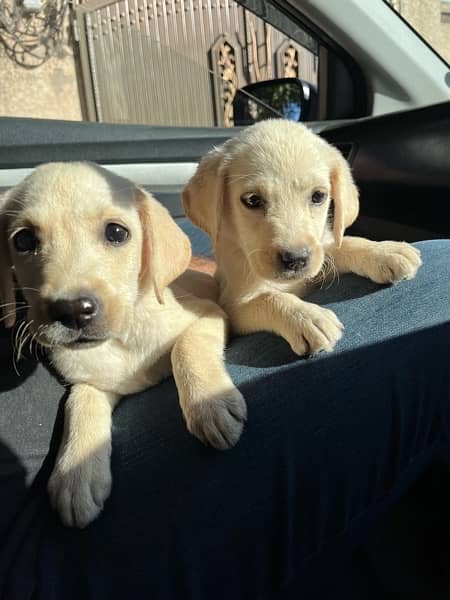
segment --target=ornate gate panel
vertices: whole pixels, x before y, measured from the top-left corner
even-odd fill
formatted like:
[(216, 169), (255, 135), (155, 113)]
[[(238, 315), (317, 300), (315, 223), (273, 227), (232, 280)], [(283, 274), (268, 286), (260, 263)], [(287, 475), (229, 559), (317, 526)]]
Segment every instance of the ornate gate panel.
[(298, 76), (313, 84), (317, 84), (317, 57), (232, 0), (88, 0), (75, 7), (77, 28), (80, 46), (81, 67), (90, 119), (99, 121), (181, 126), (233, 126), (232, 102), (236, 89), (248, 83), (273, 77)]

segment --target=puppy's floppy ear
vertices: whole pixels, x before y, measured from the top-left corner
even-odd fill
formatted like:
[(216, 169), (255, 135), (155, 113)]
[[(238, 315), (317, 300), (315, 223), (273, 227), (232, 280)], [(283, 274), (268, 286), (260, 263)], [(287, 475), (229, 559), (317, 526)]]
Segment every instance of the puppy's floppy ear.
[(140, 280), (143, 288), (153, 284), (155, 292), (159, 302), (163, 304), (163, 292), (166, 287), (186, 270), (191, 258), (191, 247), (190, 240), (178, 226), (164, 207), (147, 193), (143, 190), (138, 188), (137, 193), (138, 210), (142, 226), (143, 236), (143, 241)]
[(184, 189), (182, 195), (183, 204), (185, 212), (194, 225), (199, 227), (209, 234), (215, 246), (218, 238), (223, 197), (223, 193), (224, 177), (223, 173), (224, 155), (222, 148), (218, 148), (208, 153), (201, 161), (196, 172)]
[(331, 171), (331, 193), (334, 204), (334, 225), (333, 230), (336, 246), (340, 248), (345, 229), (351, 225), (356, 220), (359, 210), (359, 195), (358, 190), (354, 182), (349, 165), (342, 155), (337, 149), (330, 147)]
[(16, 320), (15, 313), (15, 294), (13, 277), (12, 272), (12, 263), (8, 243), (8, 229), (7, 231), (8, 219), (6, 213), (6, 206), (9, 195), (8, 193), (0, 197), (0, 302), (2, 309), (4, 320), (3, 322), (6, 328), (12, 328)]

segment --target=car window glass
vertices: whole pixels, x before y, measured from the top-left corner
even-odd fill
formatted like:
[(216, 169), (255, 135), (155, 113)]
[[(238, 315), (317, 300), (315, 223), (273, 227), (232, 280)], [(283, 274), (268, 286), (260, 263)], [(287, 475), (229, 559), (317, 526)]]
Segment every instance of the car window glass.
[(450, 63), (450, 0), (384, 0), (447, 62)]
[[(246, 107), (246, 117), (284, 116), (288, 118), (307, 118), (296, 99), (302, 94), (303, 101), (317, 92), (319, 60), (317, 41), (280, 11), (260, 0), (250, 0), (242, 5), (232, 0), (75, 0), (70, 3), (66, 0), (3, 0), (0, 4), (0, 69), (3, 75), (0, 90), (0, 115), (5, 116), (23, 116), (121, 123), (182, 126), (231, 127), (235, 125), (235, 98), (239, 88), (276, 78), (278, 87), (260, 92), (264, 99), (253, 98), (254, 107)], [(279, 79), (301, 80), (302, 90), (293, 92), (295, 84), (280, 87)], [(276, 106), (269, 106), (272, 96)]]

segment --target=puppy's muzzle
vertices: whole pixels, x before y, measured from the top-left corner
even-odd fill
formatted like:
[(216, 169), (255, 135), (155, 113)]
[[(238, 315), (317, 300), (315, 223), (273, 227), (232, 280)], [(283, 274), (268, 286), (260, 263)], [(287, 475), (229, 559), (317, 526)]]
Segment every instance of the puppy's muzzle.
[(311, 250), (307, 247), (301, 247), (294, 250), (281, 250), (278, 255), (280, 271), (285, 272), (292, 272), (299, 273), (306, 270), (309, 266), (311, 258)]
[(89, 325), (93, 324), (99, 313), (99, 302), (94, 296), (84, 296), (73, 299), (62, 299), (50, 302), (48, 305), (48, 312), (50, 319), (54, 322), (59, 322), (64, 326), (70, 329), (77, 330), (83, 329)]

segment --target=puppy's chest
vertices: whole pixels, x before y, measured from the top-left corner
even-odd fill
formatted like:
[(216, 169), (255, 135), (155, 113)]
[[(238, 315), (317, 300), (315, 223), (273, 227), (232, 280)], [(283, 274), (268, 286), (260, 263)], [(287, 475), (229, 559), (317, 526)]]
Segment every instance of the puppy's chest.
[(151, 349), (152, 345), (150, 341), (147, 349), (141, 347), (125, 348), (119, 343), (112, 341), (108, 341), (99, 346), (86, 349), (60, 349), (55, 351), (52, 356), (52, 361), (57, 369), (67, 381), (73, 384), (78, 383), (86, 383), (102, 390), (113, 392), (123, 395), (137, 392), (156, 384), (171, 373), (170, 357), (170, 344), (160, 345)]
[(236, 294), (232, 290), (225, 288), (222, 293), (221, 298), (221, 303), (225, 306), (233, 305), (238, 305), (237, 297), (240, 303), (246, 303), (264, 295), (271, 295), (279, 293), (290, 293), (302, 299), (315, 289), (316, 285), (314, 281), (294, 281), (296, 280), (282, 282), (280, 281), (274, 282), (262, 280), (258, 280), (253, 286), (250, 286), (246, 289), (242, 289)]

